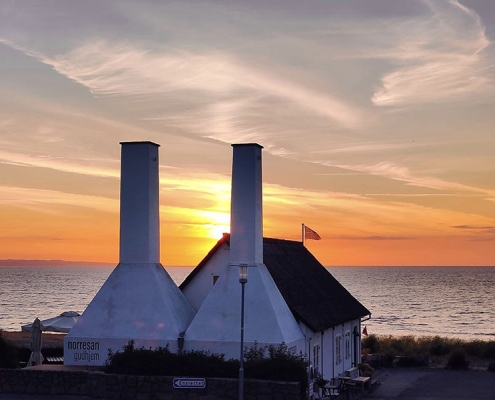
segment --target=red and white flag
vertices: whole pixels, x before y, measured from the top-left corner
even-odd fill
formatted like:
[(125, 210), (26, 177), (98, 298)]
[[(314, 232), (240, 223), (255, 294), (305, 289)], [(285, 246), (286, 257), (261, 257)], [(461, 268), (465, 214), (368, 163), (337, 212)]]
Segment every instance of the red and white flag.
[(306, 226), (304, 226), (304, 233), (305, 239), (320, 240), (321, 240), (321, 236), (316, 232), (310, 228)]
[(368, 336), (367, 327), (365, 326), (362, 332), (362, 333), (364, 336)]

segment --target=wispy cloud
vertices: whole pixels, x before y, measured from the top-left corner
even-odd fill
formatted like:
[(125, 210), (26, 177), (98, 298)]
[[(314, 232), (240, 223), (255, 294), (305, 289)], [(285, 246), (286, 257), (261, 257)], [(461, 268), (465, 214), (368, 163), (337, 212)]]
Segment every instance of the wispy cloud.
[(3, 43), (19, 50), (51, 66), (59, 73), (89, 88), (95, 96), (161, 96), (172, 93), (182, 92), (190, 96), (194, 93), (203, 92), (209, 95), (243, 97), (247, 91), (250, 96), (268, 96), (280, 98), (306, 110), (331, 119), (344, 126), (352, 128), (358, 126), (362, 119), (362, 111), (327, 93), (320, 93), (275, 75), (250, 67), (230, 56), (218, 51), (204, 51), (200, 53), (193, 53), (181, 51), (164, 51), (140, 49), (133, 45), (125, 43), (112, 44), (103, 40), (81, 46), (65, 54), (60, 54), (53, 57), (40, 54), (3, 39)]
[(18, 187), (0, 186), (0, 204), (7, 206), (24, 207), (30, 209), (43, 210), (44, 212), (59, 213), (58, 208), (63, 205), (69, 206), (90, 208), (101, 211), (114, 213), (118, 212), (118, 200), (103, 197), (66, 193), (58, 191), (24, 188)]
[(491, 197), (495, 196), (495, 191), (476, 187), (448, 181), (438, 178), (414, 174), (408, 167), (402, 166), (392, 162), (384, 161), (373, 165), (343, 165), (345, 164), (335, 165), (341, 168), (368, 173), (372, 175), (382, 176), (391, 179), (404, 182), (409, 185), (441, 190), (456, 190), (462, 192), (470, 192), (483, 194)]
[(339, 236), (338, 239), (351, 240), (360, 240), (381, 241), (388, 241), (405, 240), (409, 240), (413, 239), (408, 237), (394, 236)]
[(485, 34), (485, 28), (478, 15), (457, 1), (423, 0), (431, 12), (426, 16), (402, 23), (397, 26), (397, 44), (389, 52), (389, 57), (399, 67), (383, 76), (381, 87), (376, 90), (372, 98), (373, 103), (378, 106), (391, 106), (450, 101), (456, 101), (493, 94), (494, 82), (490, 74), (491, 62), (484, 57), (483, 51), (489, 46), (490, 42)]
[(85, 158), (65, 158), (53, 156), (40, 156), (29, 154), (0, 150), (0, 163), (37, 168), (47, 168), (60, 171), (93, 176), (116, 178), (120, 176), (117, 162), (115, 162), (115, 169), (105, 168), (94, 165), (101, 164), (108, 164), (109, 160), (105, 159)]
[(495, 241), (495, 226), (487, 225), (488, 226), (478, 225), (456, 225), (450, 227), (456, 229), (469, 232), (471, 235), (470, 240), (477, 241)]
[(452, 226), (452, 228), (459, 229), (468, 230), (481, 231), (485, 231), (493, 233), (495, 233), (495, 226), (485, 226), (467, 225), (455, 225), (457, 226)]

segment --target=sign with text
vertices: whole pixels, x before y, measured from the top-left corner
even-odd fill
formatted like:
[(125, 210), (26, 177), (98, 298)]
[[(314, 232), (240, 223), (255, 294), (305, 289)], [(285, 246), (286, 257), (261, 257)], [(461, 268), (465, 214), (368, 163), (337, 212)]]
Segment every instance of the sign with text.
[(206, 382), (205, 378), (174, 378), (173, 381), (173, 387), (176, 389), (204, 389), (206, 386)]

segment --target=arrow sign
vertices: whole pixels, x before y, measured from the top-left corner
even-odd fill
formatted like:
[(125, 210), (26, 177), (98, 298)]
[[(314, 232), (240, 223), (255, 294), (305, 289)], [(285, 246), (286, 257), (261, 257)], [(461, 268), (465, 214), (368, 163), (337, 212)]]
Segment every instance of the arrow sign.
[(173, 387), (176, 389), (204, 389), (206, 386), (206, 382), (205, 378), (174, 378), (173, 381)]

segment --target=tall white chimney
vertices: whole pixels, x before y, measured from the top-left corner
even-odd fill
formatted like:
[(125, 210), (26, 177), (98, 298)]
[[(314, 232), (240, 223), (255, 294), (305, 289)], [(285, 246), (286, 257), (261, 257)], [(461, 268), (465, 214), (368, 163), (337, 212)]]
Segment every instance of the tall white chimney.
[(133, 340), (137, 348), (169, 347), (172, 352), (179, 350), (182, 343), (178, 340), (190, 324), (196, 313), (159, 261), (159, 176), (158, 145), (151, 142), (122, 142), (121, 154), (120, 262), (112, 272), (64, 340), (64, 365), (105, 365), (109, 349), (115, 352)]
[(263, 263), (263, 219), (262, 196), (262, 145), (254, 144), (232, 144), (233, 150), (232, 181), (231, 206), (231, 222), (230, 255), (231, 264), (246, 264), (250, 265)]
[(141, 142), (122, 142), (121, 163), (120, 223), (120, 263), (160, 263), (159, 227), (159, 170), (158, 149), (159, 145), (148, 141)]
[(234, 144), (233, 152), (231, 207), (231, 229), (228, 265), (221, 266), (215, 263), (221, 264), (228, 261), (221, 256), (212, 262), (220, 273), (217, 281), (211, 288), (185, 333), (185, 350), (203, 350), (224, 354), (226, 359), (239, 357), (241, 310), (241, 288), (239, 284), (239, 264), (248, 264), (248, 281), (245, 287), (245, 314), (244, 345), (248, 347), (286, 344), (290, 348), (304, 349), (304, 335), (263, 262), (262, 180), (262, 146), (255, 144)]

